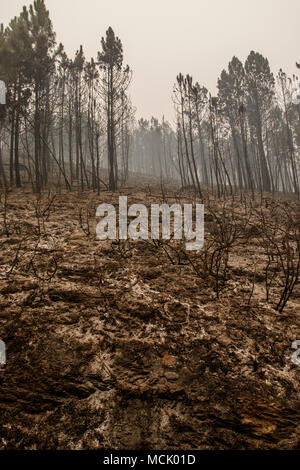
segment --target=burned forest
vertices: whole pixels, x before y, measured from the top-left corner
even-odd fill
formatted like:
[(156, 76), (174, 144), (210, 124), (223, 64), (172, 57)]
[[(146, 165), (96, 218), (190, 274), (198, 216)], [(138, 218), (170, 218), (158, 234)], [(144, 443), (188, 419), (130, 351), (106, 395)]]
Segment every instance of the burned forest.
[[(243, 58), (231, 48), (231, 59), (220, 65), (214, 88), (205, 81), (205, 73), (187, 73), (178, 56), (178, 68), (167, 91), (171, 113), (160, 111), (150, 117), (135, 97), (135, 63), (125, 42), (112, 17), (105, 18), (106, 28), (93, 37), (94, 55), (91, 59), (84, 42), (89, 26), (80, 31), (73, 56), (62, 42), (51, 16), (57, 1), (33, 0), (0, 27), (0, 450), (248, 450), (300, 450), (300, 83), (298, 79), (300, 50), (291, 63), (292, 74), (283, 68), (275, 69), (263, 51), (256, 50), (256, 40)], [(146, 81), (142, 94), (152, 96), (161, 92)], [(158, 77), (163, 65), (158, 61), (152, 65)], [(139, 37), (128, 43), (138, 45)], [(192, 59), (201, 63), (201, 55)]]

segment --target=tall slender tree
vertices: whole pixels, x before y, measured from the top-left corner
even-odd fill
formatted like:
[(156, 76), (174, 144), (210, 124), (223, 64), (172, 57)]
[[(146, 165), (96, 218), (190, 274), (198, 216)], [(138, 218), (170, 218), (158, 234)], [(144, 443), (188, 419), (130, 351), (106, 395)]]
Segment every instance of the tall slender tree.
[(116, 35), (110, 26), (106, 32), (106, 37), (101, 40), (102, 51), (98, 53), (98, 59), (102, 73), (102, 94), (105, 104), (107, 123), (107, 145), (108, 161), (109, 183), (109, 189), (114, 190), (117, 188), (118, 178), (117, 144), (116, 140), (117, 132), (117, 127), (120, 122), (120, 117), (122, 106), (121, 102), (122, 98), (122, 93), (125, 93), (129, 85), (131, 78), (131, 72), (128, 66), (123, 67), (123, 49), (121, 40)]

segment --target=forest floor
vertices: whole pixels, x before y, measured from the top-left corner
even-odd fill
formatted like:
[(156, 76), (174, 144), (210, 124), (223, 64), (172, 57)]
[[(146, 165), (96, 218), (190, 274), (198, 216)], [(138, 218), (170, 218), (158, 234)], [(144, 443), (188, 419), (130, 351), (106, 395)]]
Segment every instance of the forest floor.
[[(128, 203), (155, 203), (192, 202), (193, 196), (168, 187), (163, 195), (158, 187), (145, 185), (138, 189), (133, 185), (118, 192), (102, 191), (99, 197), (90, 190), (80, 194), (63, 191), (55, 195), (45, 192), (39, 201), (27, 188), (9, 192), (6, 203), (2, 193), (0, 219), (0, 339), (6, 343), (7, 364), (0, 366), (0, 449), (295, 449), (300, 447), (300, 367), (292, 362), (292, 342), (300, 338), (300, 290), (298, 284), (282, 314), (274, 309), (281, 292), (282, 276), (274, 270), (275, 283), (270, 292), (270, 301), (266, 302), (265, 283), (266, 252), (255, 228), (255, 214), (250, 225), (246, 226), (246, 201), (234, 200), (234, 218), (244, 230), (230, 249), (226, 278), (221, 281), (219, 296), (216, 295), (216, 278), (203, 274), (198, 252), (189, 252), (190, 259), (167, 244), (155, 244), (151, 241), (101, 241), (96, 238), (96, 207), (103, 202), (118, 205), (119, 194), (128, 196)], [(214, 218), (205, 206), (205, 234), (213, 229)], [(298, 210), (296, 201), (281, 200), (288, 210)], [(222, 201), (211, 201), (215, 214), (222, 213)], [(268, 210), (270, 198), (263, 198), (263, 207)], [(259, 198), (254, 204), (260, 206)]]

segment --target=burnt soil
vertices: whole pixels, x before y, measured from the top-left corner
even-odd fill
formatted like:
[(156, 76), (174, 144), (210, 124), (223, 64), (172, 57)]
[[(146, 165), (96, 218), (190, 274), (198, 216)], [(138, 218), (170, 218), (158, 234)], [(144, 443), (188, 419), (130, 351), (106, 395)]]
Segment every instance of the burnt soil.
[[(300, 338), (300, 290), (298, 284), (282, 314), (275, 310), (276, 300), (280, 294), (280, 275), (268, 303), (265, 294), (265, 251), (253, 227), (249, 228), (246, 242), (242, 238), (230, 250), (227, 282), (223, 285), (217, 299), (214, 280), (196, 272), (197, 253), (190, 254), (193, 265), (184, 257), (177, 256), (167, 245), (156, 245), (151, 241), (99, 241), (95, 235), (95, 209), (102, 201), (118, 205), (118, 193), (103, 191), (99, 196), (91, 191), (81, 193), (61, 191), (55, 195), (45, 192), (39, 200), (26, 188), (8, 193), (5, 215), (4, 194), (1, 198), (0, 255), (0, 339), (6, 342), (7, 364), (0, 367), (0, 449), (295, 449), (300, 447), (300, 404), (299, 385), (300, 367), (292, 363), (292, 342)], [(146, 186), (138, 190), (134, 186), (119, 193), (128, 195), (129, 204), (163, 202), (160, 189)], [(192, 202), (193, 196), (169, 188), (164, 196), (165, 202)], [(236, 217), (243, 219), (243, 203), (237, 198), (235, 204)], [(206, 232), (210, 229), (210, 219), (206, 212)], [(284, 201), (285, 205), (296, 206), (295, 202)]]

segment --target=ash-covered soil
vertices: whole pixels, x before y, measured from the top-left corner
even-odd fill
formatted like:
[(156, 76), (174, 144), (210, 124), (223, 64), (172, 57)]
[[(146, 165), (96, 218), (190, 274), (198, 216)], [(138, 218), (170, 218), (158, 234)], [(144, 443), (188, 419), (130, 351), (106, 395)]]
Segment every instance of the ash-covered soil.
[[(282, 286), (282, 274), (274, 271), (275, 283), (267, 303), (265, 292), (266, 253), (255, 226), (255, 210), (249, 220), (247, 213), (249, 202), (234, 200), (234, 216), (240, 228), (240, 235), (230, 249), (226, 280), (221, 278), (219, 298), (216, 294), (216, 279), (205, 274), (199, 253), (190, 253), (188, 259), (176, 244), (155, 244), (151, 241), (99, 241), (95, 236), (96, 208), (102, 201), (118, 205), (118, 193), (101, 192), (100, 196), (88, 191), (82, 194), (62, 192), (55, 195), (45, 192), (39, 201), (27, 188), (9, 192), (6, 203), (1, 197), (0, 258), (0, 337), (7, 345), (7, 364), (0, 367), (0, 449), (297, 449), (300, 443), (300, 367), (292, 363), (292, 342), (300, 337), (300, 290), (298, 284), (282, 314), (274, 309)], [(145, 186), (143, 190), (128, 187), (119, 193), (128, 195), (128, 204), (162, 202), (162, 193), (157, 189)], [(211, 199), (209, 213), (205, 205), (206, 240), (214, 230), (213, 212), (221, 211), (222, 203)], [(193, 197), (170, 188), (163, 196), (166, 202), (191, 202)], [(297, 202), (281, 201), (288, 211), (297, 211)], [(265, 197), (263, 207), (266, 212), (272, 203)], [(260, 206), (259, 200), (252, 205)]]

